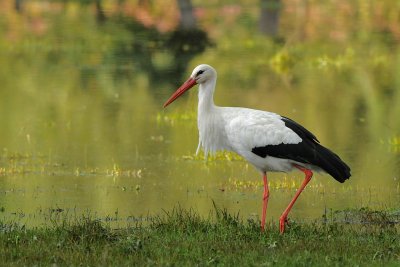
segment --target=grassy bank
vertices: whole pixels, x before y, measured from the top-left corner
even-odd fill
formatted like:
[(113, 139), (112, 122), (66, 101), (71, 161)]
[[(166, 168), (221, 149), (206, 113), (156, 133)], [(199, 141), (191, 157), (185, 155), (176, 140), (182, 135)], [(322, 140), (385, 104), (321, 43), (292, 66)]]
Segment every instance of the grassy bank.
[(11, 266), (32, 265), (82, 265), (86, 266), (111, 265), (117, 266), (170, 265), (180, 266), (184, 265), (269, 266), (307, 266), (338, 265), (365, 266), (373, 265), (398, 266), (400, 262), (400, 242), (398, 220), (399, 216), (388, 213), (365, 210), (337, 212), (325, 217), (321, 221), (310, 223), (300, 223), (292, 222), (283, 236), (279, 234), (277, 225), (269, 225), (265, 233), (260, 232), (258, 222), (241, 222), (237, 217), (218, 209), (208, 218), (201, 218), (195, 212), (176, 209), (175, 211), (150, 220), (149, 224), (121, 229), (112, 229), (102, 222), (86, 217), (70, 221), (64, 220), (46, 228), (27, 229), (14, 223), (0, 223), (0, 255), (2, 264)]

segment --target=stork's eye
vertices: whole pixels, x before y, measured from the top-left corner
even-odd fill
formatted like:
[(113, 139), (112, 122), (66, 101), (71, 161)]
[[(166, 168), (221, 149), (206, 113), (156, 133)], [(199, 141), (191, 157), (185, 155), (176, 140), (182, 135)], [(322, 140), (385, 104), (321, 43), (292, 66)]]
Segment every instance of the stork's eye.
[(196, 75), (196, 76), (200, 75), (204, 73), (204, 70), (199, 70)]

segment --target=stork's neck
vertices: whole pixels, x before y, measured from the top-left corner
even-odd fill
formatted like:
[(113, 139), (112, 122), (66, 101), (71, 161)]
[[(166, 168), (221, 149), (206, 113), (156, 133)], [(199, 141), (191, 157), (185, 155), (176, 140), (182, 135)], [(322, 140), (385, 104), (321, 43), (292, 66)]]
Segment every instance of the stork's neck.
[(206, 82), (199, 85), (199, 93), (198, 97), (199, 97), (198, 107), (198, 111), (199, 115), (201, 114), (205, 114), (211, 112), (215, 107), (213, 99), (213, 95), (215, 90), (216, 81), (216, 77), (212, 79), (211, 79)]
[(199, 85), (198, 119), (199, 137), (199, 145), (196, 154), (199, 152), (200, 147), (203, 147), (205, 158), (209, 152), (212, 154), (218, 150), (227, 149), (228, 147), (226, 144), (226, 136), (223, 123), (221, 116), (221, 109), (214, 105), (213, 96), (215, 88), (216, 82), (216, 76), (212, 79), (210, 79), (206, 82)]

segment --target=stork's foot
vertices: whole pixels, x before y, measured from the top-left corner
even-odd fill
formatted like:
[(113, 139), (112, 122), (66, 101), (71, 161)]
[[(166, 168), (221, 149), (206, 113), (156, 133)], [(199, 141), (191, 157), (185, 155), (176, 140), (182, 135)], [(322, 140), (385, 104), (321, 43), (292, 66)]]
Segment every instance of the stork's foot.
[(279, 222), (280, 226), (280, 233), (283, 234), (285, 229), (285, 224), (289, 224), (288, 221), (287, 216), (282, 215), (280, 218)]

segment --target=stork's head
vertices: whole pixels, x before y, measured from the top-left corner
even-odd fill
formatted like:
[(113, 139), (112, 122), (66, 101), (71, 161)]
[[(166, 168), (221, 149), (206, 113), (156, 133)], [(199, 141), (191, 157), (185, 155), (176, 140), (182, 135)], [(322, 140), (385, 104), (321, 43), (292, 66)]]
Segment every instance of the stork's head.
[(198, 65), (193, 71), (190, 77), (191, 78), (195, 80), (197, 84), (199, 84), (204, 83), (213, 78), (216, 76), (216, 72), (214, 68), (209, 65), (205, 64), (200, 64), (202, 65)]
[(209, 65), (205, 64), (201, 64), (196, 67), (195, 68), (187, 81), (180, 86), (171, 96), (164, 104), (164, 108), (178, 98), (184, 93), (195, 85), (198, 84), (202, 84), (207, 83), (207, 82), (216, 78), (216, 72), (214, 68)]

